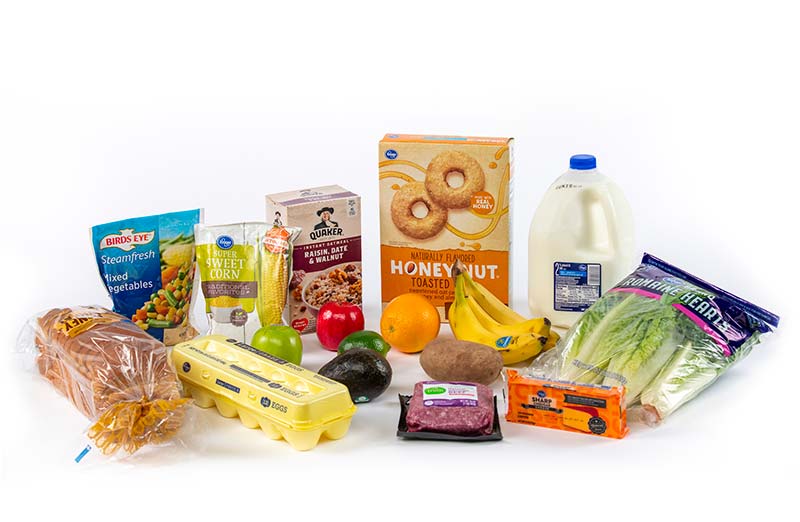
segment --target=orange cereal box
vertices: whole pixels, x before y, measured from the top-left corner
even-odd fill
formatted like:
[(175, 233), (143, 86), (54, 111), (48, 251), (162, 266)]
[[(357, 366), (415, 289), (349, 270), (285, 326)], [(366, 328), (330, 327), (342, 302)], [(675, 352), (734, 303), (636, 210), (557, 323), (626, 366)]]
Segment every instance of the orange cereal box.
[(624, 386), (614, 386), (587, 385), (538, 379), (522, 376), (517, 371), (509, 369), (507, 373), (508, 379), (508, 409), (506, 421), (621, 439), (628, 433), (624, 394)]
[(511, 299), (511, 277), (510, 256), (511, 244), (510, 211), (513, 168), (513, 138), (504, 138), (387, 134), (379, 143), (379, 193), (381, 252), (382, 298), (384, 305), (399, 295), (406, 293), (422, 294), (436, 306), (443, 322), (447, 322), (447, 312), (454, 297), (454, 288), (450, 270), (455, 260), (459, 259), (466, 264), (472, 276), (507, 305)]

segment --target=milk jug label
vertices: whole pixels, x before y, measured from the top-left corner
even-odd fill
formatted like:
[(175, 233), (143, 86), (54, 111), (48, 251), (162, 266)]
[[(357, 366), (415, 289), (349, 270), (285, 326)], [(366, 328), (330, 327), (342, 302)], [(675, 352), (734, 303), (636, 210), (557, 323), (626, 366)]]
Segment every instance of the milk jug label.
[(596, 263), (555, 262), (554, 267), (554, 310), (561, 311), (582, 312), (589, 308), (601, 296), (601, 265)]

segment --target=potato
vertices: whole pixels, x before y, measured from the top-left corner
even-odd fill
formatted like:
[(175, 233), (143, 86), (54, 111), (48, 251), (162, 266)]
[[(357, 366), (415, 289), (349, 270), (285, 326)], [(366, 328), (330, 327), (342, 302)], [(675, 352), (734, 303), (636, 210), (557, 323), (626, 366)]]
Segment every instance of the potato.
[(475, 382), (488, 385), (497, 379), (503, 368), (503, 361), (500, 353), (490, 347), (477, 343), (452, 339), (443, 339), (439, 338), (428, 344), (423, 351), (420, 357), (420, 364), (428, 376), (435, 380)]

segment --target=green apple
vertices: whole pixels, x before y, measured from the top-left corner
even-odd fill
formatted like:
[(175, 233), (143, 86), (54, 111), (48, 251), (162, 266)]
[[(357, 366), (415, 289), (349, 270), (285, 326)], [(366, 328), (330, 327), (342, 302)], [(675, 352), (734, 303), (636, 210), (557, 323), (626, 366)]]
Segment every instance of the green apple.
[(302, 358), (302, 342), (299, 333), (291, 327), (279, 325), (272, 325), (263, 327), (256, 331), (250, 343), (254, 348), (270, 354), (294, 364), (300, 365)]

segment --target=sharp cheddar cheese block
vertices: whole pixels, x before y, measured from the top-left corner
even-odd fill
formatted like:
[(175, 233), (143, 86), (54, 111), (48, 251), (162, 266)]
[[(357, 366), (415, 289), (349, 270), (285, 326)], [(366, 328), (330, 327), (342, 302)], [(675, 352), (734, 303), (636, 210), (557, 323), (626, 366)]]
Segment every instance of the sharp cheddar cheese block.
[(613, 438), (623, 438), (628, 432), (624, 395), (626, 390), (621, 386), (584, 385), (559, 381), (542, 380), (523, 376), (514, 370), (507, 370), (508, 378), (508, 406), (507, 421), (569, 431), (603, 436)]

